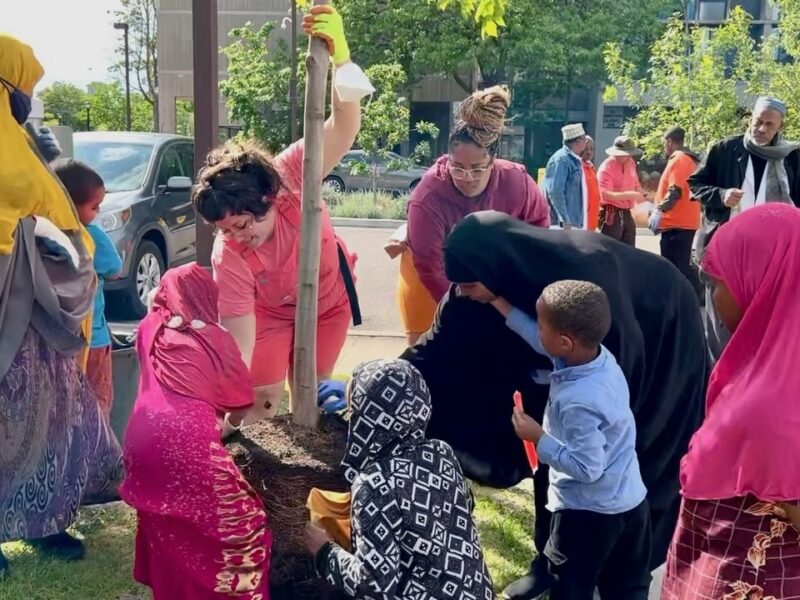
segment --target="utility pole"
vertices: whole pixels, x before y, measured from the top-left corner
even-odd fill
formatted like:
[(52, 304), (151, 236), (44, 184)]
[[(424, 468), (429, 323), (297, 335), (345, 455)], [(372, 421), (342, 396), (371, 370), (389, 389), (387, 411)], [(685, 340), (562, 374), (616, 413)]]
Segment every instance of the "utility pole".
[(126, 101), (126, 130), (131, 132), (131, 98), (130, 75), (130, 58), (129, 35), (129, 23), (120, 22), (114, 23), (113, 27), (118, 30), (122, 30), (124, 34), (125, 75)]
[[(219, 142), (218, 35), (218, 0), (193, 0), (192, 5), (193, 37), (193, 86), (195, 110), (194, 115), (194, 131), (195, 143), (194, 164), (195, 172), (200, 168), (210, 150), (217, 146)], [(213, 228), (201, 218), (196, 218), (197, 263), (209, 268), (213, 243)]]

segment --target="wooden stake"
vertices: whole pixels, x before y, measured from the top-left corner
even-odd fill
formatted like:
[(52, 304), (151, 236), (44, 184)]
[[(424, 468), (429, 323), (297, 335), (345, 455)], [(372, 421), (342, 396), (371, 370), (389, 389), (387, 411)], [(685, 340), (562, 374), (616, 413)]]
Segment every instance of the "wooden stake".
[[(298, 278), (298, 290), (294, 346), (293, 391), (292, 405), (294, 422), (307, 427), (317, 427), (319, 417), (317, 403), (316, 340), (318, 309), (318, 289), (321, 242), (323, 134), (329, 55), (325, 42), (313, 37), (309, 40), (309, 51), (306, 58), (307, 76), (303, 135), (305, 147), (303, 166), (301, 239)], [(314, 0), (313, 5), (326, 5), (328, 0)]]

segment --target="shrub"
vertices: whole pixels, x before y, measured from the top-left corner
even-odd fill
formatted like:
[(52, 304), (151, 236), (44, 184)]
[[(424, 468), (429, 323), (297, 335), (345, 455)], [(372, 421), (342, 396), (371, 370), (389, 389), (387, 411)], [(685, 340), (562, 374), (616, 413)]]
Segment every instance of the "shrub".
[(349, 218), (392, 219), (405, 219), (407, 211), (406, 207), (408, 200), (408, 195), (393, 195), (381, 192), (374, 194), (370, 191), (358, 192), (347, 192), (341, 194), (329, 189), (323, 192), (323, 197), (329, 205), (332, 217)]

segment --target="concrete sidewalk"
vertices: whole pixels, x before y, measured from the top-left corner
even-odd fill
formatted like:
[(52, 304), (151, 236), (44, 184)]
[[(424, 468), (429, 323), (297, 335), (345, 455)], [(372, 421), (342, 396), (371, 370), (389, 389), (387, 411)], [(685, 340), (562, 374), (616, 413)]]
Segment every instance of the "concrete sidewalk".
[(397, 358), (407, 347), (405, 336), (388, 334), (362, 334), (351, 332), (347, 338), (334, 370), (334, 375), (350, 375), (355, 367), (359, 364), (366, 361), (383, 358)]

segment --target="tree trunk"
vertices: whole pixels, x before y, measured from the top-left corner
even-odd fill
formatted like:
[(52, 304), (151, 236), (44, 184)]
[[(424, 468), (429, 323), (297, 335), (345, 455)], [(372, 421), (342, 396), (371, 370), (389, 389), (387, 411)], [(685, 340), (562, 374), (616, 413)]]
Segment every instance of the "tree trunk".
[[(309, 52), (306, 59), (307, 79), (305, 102), (304, 131), (305, 148), (303, 164), (301, 243), (298, 276), (298, 291), (294, 348), (294, 362), (293, 411), (295, 423), (309, 427), (316, 427), (319, 419), (317, 404), (316, 339), (318, 308), (318, 293), (322, 211), (321, 204), (323, 148), (323, 129), (329, 56), (325, 41), (312, 37), (309, 42)], [(314, 5), (326, 5), (328, 0), (314, 0)]]

